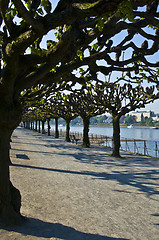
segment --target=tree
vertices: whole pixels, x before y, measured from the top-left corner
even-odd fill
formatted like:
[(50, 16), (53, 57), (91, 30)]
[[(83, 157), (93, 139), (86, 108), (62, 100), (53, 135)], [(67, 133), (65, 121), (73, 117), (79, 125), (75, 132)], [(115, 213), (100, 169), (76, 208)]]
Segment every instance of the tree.
[(71, 123), (73, 124), (71, 125), (81, 125), (82, 124), (82, 120), (80, 116), (76, 117), (75, 119), (73, 119)]
[(148, 118), (146, 120), (146, 126), (153, 126), (154, 125), (152, 117)]
[(99, 105), (97, 100), (97, 96), (93, 94), (92, 89), (91, 87), (88, 87), (84, 89), (82, 88), (79, 90), (73, 91), (73, 93), (68, 94), (69, 101), (71, 105), (73, 108), (82, 119), (83, 123), (83, 142), (82, 146), (85, 147), (90, 147), (89, 134), (88, 136), (89, 131), (90, 119), (91, 117), (99, 115), (103, 113), (104, 113), (104, 108)]
[(135, 121), (134, 117), (132, 116), (127, 115), (124, 119), (124, 122), (127, 124), (133, 124)]
[(101, 84), (97, 83), (94, 89), (98, 97), (99, 105), (100, 103), (102, 107), (103, 105), (107, 111), (112, 115), (113, 121), (113, 151), (112, 156), (116, 157), (120, 157), (120, 120), (121, 116), (135, 110), (135, 109), (144, 107), (147, 104), (154, 101), (157, 98), (159, 98), (159, 94), (155, 93), (156, 88), (153, 86), (149, 87), (145, 87), (145, 88), (139, 84), (136, 85), (138, 86), (133, 86), (129, 83), (125, 83), (122, 85), (115, 83), (108, 83), (106, 82)]
[(98, 118), (98, 122), (99, 124), (104, 123), (104, 122), (107, 118), (107, 116), (105, 115), (103, 115)]
[(69, 99), (65, 93), (61, 94), (63, 93), (58, 92), (52, 99), (51, 97), (51, 103), (53, 106), (55, 110), (59, 117), (61, 117), (65, 120), (66, 124), (66, 135), (65, 140), (66, 142), (70, 142), (70, 124), (71, 120), (72, 120), (78, 116), (76, 109), (73, 108), (69, 101)]
[[(105, 56), (109, 65), (108, 53), (110, 49), (107, 43), (107, 51), (99, 53), (99, 47), (97, 52), (93, 52), (94, 47), (91, 47), (91, 52), (88, 56), (84, 56), (84, 52), (91, 44), (94, 40), (98, 38), (100, 42), (105, 42), (118, 32), (130, 26), (130, 29), (134, 31), (139, 25), (143, 28), (148, 24), (157, 25), (158, 21), (155, 16), (152, 6), (153, 0), (132, 0), (132, 7), (129, 0), (118, 0), (112, 1), (98, 0), (90, 1), (77, 0), (68, 1), (60, 0), (54, 10), (51, 10), (52, 5), (49, 0), (44, 1), (34, 0), (5, 0), (7, 1), (0, 0), (0, 22), (1, 26), (0, 39), (1, 61), (0, 84), (0, 215), (4, 222), (19, 223), (23, 220), (20, 213), (21, 199), (20, 192), (12, 185), (9, 175), (9, 140), (14, 130), (18, 125), (22, 117), (22, 107), (25, 100), (31, 96), (41, 98), (46, 90), (49, 94), (49, 90), (54, 87), (54, 83), (64, 80), (66, 81), (71, 79), (72, 71), (83, 65), (89, 65), (91, 70), (94, 61)], [(131, 25), (118, 21), (123, 17), (129, 18), (132, 17), (132, 9), (149, 3), (149, 16), (145, 15), (144, 19), (141, 18), (139, 22)], [(56, 38), (47, 40), (46, 45), (43, 49), (42, 44), (44, 40), (43, 36), (55, 28), (57, 40)], [(115, 69), (107, 68), (107, 74)], [(155, 36), (152, 41), (158, 41), (158, 36)], [(84, 82), (86, 79), (81, 78), (79, 82)], [(32, 92), (38, 85), (38, 91)], [(154, 46), (150, 49), (154, 52)], [(137, 55), (133, 60), (139, 58)], [(118, 51), (118, 47), (113, 50)], [(108, 35), (108, 29), (111, 30)], [(144, 20), (148, 17), (148, 21)], [(110, 28), (110, 24), (114, 27)], [(149, 35), (144, 35), (149, 38)]]
[(94, 124), (92, 125), (97, 124), (97, 122), (98, 122), (96, 117), (91, 117), (90, 122), (90, 124)]

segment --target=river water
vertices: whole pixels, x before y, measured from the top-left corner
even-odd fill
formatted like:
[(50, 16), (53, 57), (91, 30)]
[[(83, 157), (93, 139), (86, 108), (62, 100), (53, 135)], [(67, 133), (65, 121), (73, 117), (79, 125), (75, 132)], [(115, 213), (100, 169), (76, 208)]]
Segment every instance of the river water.
[[(148, 140), (159, 141), (159, 129), (153, 129), (149, 127), (135, 127), (133, 128), (121, 127), (120, 132), (121, 138), (128, 138), (144, 140)], [(91, 126), (90, 129), (89, 133), (92, 134), (102, 135), (110, 137), (112, 137), (113, 133), (113, 128), (111, 127), (101, 127)], [(83, 127), (81, 126), (71, 126), (70, 129), (71, 132), (77, 132), (82, 133), (83, 129)], [(59, 126), (59, 131), (61, 128), (64, 132), (65, 130), (65, 126)], [(52, 127), (54, 127), (53, 125)]]
[[(135, 139), (135, 141), (125, 141), (121, 141), (121, 146), (123, 150), (129, 151), (133, 152), (147, 155), (155, 157), (159, 157), (159, 129), (153, 129), (150, 127), (136, 127), (132, 128), (122, 127), (120, 128), (120, 132), (121, 140), (126, 139), (130, 140), (131, 139)], [(113, 133), (113, 128), (111, 127), (101, 127), (91, 126), (90, 129), (89, 133), (92, 134), (103, 135), (108, 137), (112, 137)], [(77, 132), (82, 133), (83, 131), (83, 126), (71, 126), (70, 129), (71, 132)], [(65, 131), (65, 126), (60, 126), (59, 124), (59, 130)], [(112, 147), (112, 142), (108, 142), (108, 146)], [(144, 141), (136, 141), (137, 140), (146, 140)], [(52, 126), (52, 129), (54, 129), (54, 126)]]

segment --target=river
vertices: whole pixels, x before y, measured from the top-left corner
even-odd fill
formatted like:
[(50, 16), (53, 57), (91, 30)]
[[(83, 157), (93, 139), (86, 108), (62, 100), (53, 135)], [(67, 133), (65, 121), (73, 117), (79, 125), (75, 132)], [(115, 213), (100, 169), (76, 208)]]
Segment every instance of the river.
[[(150, 127), (134, 127), (132, 128), (122, 127), (121, 126), (120, 131), (121, 140), (124, 139), (136, 139), (133, 141), (121, 141), (121, 148), (124, 150), (133, 152), (147, 155), (155, 157), (159, 157), (159, 129), (153, 129)], [(108, 137), (112, 137), (113, 133), (113, 128), (111, 127), (103, 127), (91, 126), (90, 129), (89, 133), (92, 134), (103, 135)], [(71, 126), (70, 128), (70, 132), (77, 132), (82, 133), (84, 127), (80, 126)], [(59, 125), (59, 130), (65, 131), (65, 126), (63, 126)], [(108, 142), (108, 146), (112, 147), (112, 142)], [(137, 140), (146, 140), (144, 141), (135, 141)], [(51, 127), (54, 128), (54, 126)]]
[[(150, 127), (135, 127), (133, 128), (121, 127), (120, 130), (121, 128), (120, 132), (121, 138), (128, 138), (144, 140), (148, 140), (159, 141), (159, 129), (153, 129)], [(105, 136), (112, 137), (113, 133), (113, 128), (111, 127), (101, 127), (91, 126), (90, 129), (89, 133), (92, 134), (103, 135)], [(82, 133), (83, 129), (83, 127), (81, 126), (71, 126), (70, 129), (71, 132), (77, 132)], [(64, 132), (65, 130), (65, 126), (59, 126), (59, 131), (61, 128)], [(52, 126), (53, 128), (55, 127), (53, 126)]]

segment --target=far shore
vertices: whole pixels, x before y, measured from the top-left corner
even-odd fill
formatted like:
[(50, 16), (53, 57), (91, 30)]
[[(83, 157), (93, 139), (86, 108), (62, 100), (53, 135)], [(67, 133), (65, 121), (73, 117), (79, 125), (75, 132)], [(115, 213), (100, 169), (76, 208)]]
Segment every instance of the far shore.
[[(108, 124), (110, 125), (104, 124), (100, 124), (94, 125), (96, 124), (90, 124), (90, 127), (113, 127), (113, 124)], [(147, 128), (151, 128), (155, 126), (150, 126), (141, 125), (137, 125), (133, 124), (135, 128), (136, 127)], [(125, 125), (121, 124), (120, 127), (125, 127), (126, 128), (132, 124)], [(77, 127), (79, 126), (81, 127), (84, 125), (80, 124), (82, 125), (72, 125), (70, 126)], [(156, 126), (158, 125), (154, 125)]]

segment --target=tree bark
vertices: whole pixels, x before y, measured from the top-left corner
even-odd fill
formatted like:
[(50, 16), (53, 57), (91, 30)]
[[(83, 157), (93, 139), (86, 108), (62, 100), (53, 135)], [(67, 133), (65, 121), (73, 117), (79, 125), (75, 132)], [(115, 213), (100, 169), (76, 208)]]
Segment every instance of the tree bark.
[(40, 119), (39, 122), (38, 127), (38, 131), (40, 134)]
[(35, 124), (35, 131), (37, 131), (37, 127), (38, 121), (36, 119)]
[(119, 120), (121, 119), (117, 116), (113, 116), (113, 149), (112, 156), (116, 157), (120, 157), (120, 125)]
[(50, 124), (50, 119), (47, 119), (47, 124), (48, 132), (48, 136), (50, 136), (50, 127), (51, 129)]
[(85, 118), (86, 117), (82, 118), (83, 122), (83, 142), (82, 147), (88, 148), (89, 146), (90, 148), (89, 134), (88, 136), (89, 130), (90, 118), (87, 117)]
[(26, 128), (29, 129), (30, 129), (30, 121), (27, 121), (26, 124)]
[(45, 125), (45, 120), (42, 120), (42, 134), (46, 133), (45, 132), (44, 123)]
[(58, 124), (58, 118), (56, 116), (55, 121), (55, 138), (59, 138)]
[(70, 120), (68, 119), (64, 120), (66, 121), (66, 133), (65, 140), (66, 142), (70, 142), (71, 141), (70, 138), (69, 133), (70, 135)]
[(26, 123), (27, 122), (23, 121), (23, 127), (26, 128)]
[(16, 127), (17, 127), (21, 120), (21, 111), (17, 108), (19, 107), (7, 106), (1, 105), (0, 108), (0, 218), (2, 221), (2, 223), (11, 224), (18, 224), (22, 223), (22, 217), (20, 213), (21, 201), (21, 196), (19, 190), (15, 188), (12, 184), (10, 180), (9, 164), (10, 158), (9, 154), (10, 148), (10, 139), (13, 132)]

